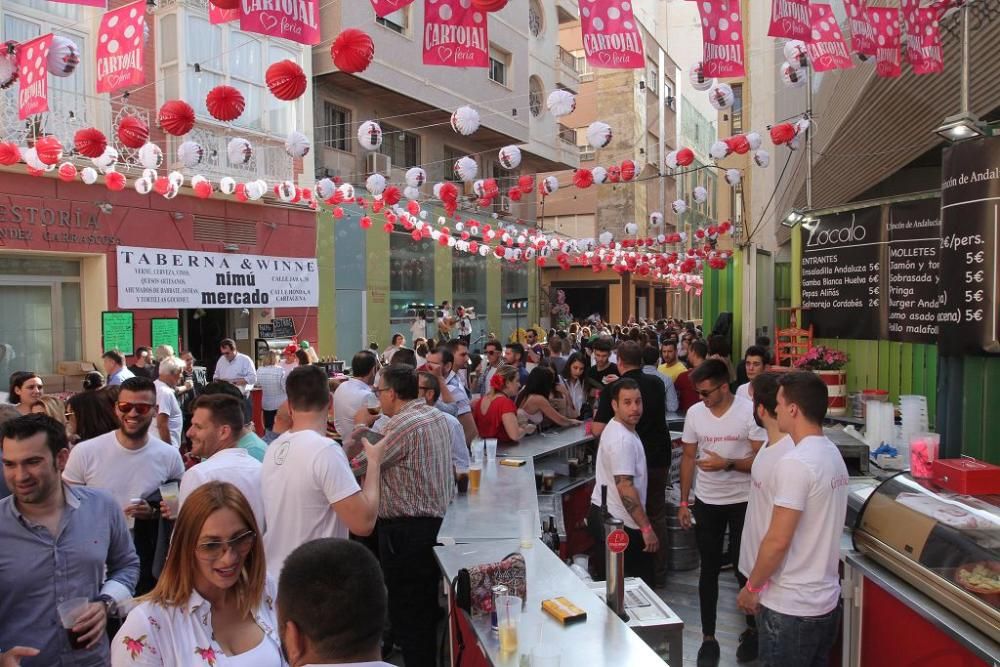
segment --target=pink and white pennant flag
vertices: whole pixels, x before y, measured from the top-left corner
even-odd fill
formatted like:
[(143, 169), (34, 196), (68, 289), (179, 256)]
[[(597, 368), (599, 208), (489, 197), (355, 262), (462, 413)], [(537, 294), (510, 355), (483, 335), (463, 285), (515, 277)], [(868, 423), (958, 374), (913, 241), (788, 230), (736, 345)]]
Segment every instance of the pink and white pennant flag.
[(866, 9), (868, 0), (844, 0), (848, 23), (851, 33), (851, 47), (853, 51), (864, 56), (875, 56), (877, 47), (874, 28), (870, 22)]
[(898, 7), (868, 7), (867, 12), (871, 24), (875, 32), (876, 46), (876, 73), (882, 77), (892, 78), (900, 76), (901, 72), (900, 44), (901, 36), (901, 27)]
[(423, 63), (427, 65), (461, 67), (489, 67), (489, 46), (486, 13), (472, 7), (470, 0), (425, 0), (425, 20), (423, 32)]
[(740, 2), (736, 0), (699, 0), (698, 5), (702, 23), (703, 43), (703, 66), (706, 76), (719, 78), (740, 77), (745, 75), (744, 48)]
[(938, 73), (943, 71), (943, 57), (942, 44), (939, 24), (940, 10), (934, 7), (916, 9), (916, 29), (908, 43), (908, 55), (913, 72), (918, 75)]
[(107, 12), (102, 17), (99, 29), (96, 50), (97, 83), (96, 87), (97, 93), (108, 93), (144, 83), (145, 79), (144, 66), (144, 32), (146, 3), (142, 0)]
[(415, 0), (370, 0), (376, 16), (382, 18), (411, 4)]
[(772, 0), (771, 18), (768, 35), (772, 37), (781, 37), (808, 42), (811, 41), (811, 31), (810, 4), (809, 0)]
[(48, 101), (48, 79), (47, 60), (54, 34), (49, 33), (22, 44), (17, 49), (17, 62), (19, 86), (18, 97), (19, 119), (23, 120), (35, 114), (41, 113), (49, 110)]
[(209, 16), (210, 24), (224, 24), (239, 19), (240, 15), (240, 11), (239, 8), (231, 9), (224, 9), (217, 7), (214, 3), (209, 3)]
[(632, 69), (645, 67), (645, 58), (641, 34), (633, 14), (631, 3), (626, 0), (591, 0), (582, 3), (580, 8), (583, 45), (587, 61), (592, 67), (616, 69)]
[(815, 71), (819, 72), (837, 69), (850, 69), (853, 64), (838, 23), (829, 4), (813, 4), (810, 9), (812, 22), (811, 37), (812, 41), (807, 44), (809, 59)]

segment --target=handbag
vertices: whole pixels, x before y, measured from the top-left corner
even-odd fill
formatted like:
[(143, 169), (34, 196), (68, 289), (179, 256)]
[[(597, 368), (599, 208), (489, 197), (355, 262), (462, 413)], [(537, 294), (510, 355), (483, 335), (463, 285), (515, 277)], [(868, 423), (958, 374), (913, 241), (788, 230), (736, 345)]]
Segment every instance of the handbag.
[[(451, 585), (456, 607), (473, 616), (489, 615), (493, 610), (493, 587), (497, 585), (506, 585), (509, 595), (516, 595), (526, 602), (526, 566), (524, 556), (520, 553), (514, 552), (497, 562), (478, 565), (460, 570)], [(461, 666), (466, 644), (457, 619), (453, 619), (452, 624), (458, 649), (454, 665)]]

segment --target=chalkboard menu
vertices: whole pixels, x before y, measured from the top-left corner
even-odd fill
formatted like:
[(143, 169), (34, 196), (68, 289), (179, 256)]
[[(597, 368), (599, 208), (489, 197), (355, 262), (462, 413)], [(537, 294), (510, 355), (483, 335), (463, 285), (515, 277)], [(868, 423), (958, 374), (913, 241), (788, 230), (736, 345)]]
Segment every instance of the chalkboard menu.
[(261, 339), (269, 339), (274, 338), (274, 328), (272, 324), (268, 323), (260, 323), (257, 325), (258, 329), (258, 337)]
[(938, 294), (940, 274), (940, 199), (936, 198), (893, 204), (889, 207), (889, 245), (887, 266), (888, 298), (888, 338), (894, 341), (935, 344), (938, 339)]
[(805, 325), (812, 323), (816, 337), (864, 339), (877, 339), (881, 329), (883, 228), (880, 208), (867, 208), (824, 217), (803, 224), (802, 297)]
[(284, 317), (282, 318), (274, 318), (271, 322), (273, 329), (272, 333), (274, 338), (291, 338), (295, 336), (295, 332), (293, 318), (289, 317)]
[(155, 318), (151, 320), (151, 344), (154, 350), (161, 345), (168, 345), (172, 348), (179, 354), (179, 321), (175, 318)]
[(971, 352), (1000, 352), (997, 293), (1000, 276), (998, 250), (1000, 227), (1000, 139), (986, 138), (953, 144), (943, 152), (941, 232), (940, 337), (939, 349), (943, 355), (958, 355)]
[(102, 335), (103, 347), (104, 351), (116, 350), (127, 355), (131, 354), (134, 350), (134, 313), (129, 311), (103, 311), (102, 316)]

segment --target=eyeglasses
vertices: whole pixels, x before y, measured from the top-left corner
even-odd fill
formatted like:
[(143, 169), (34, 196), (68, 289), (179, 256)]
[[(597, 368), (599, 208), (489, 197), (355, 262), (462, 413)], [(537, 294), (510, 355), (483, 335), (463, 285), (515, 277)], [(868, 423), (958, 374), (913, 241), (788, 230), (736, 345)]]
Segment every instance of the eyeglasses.
[(418, 391), (422, 392), (433, 391), (433, 387), (423, 386), (418, 386)]
[(697, 394), (703, 398), (707, 397), (716, 391), (726, 383), (721, 383), (713, 388), (709, 390), (697, 390)]
[(117, 409), (124, 414), (129, 414), (133, 409), (140, 415), (145, 415), (155, 406), (154, 404), (142, 403), (118, 402), (116, 405)]
[(254, 543), (256, 535), (254, 531), (249, 530), (229, 540), (225, 541), (206, 542), (196, 545), (196, 554), (199, 559), (205, 561), (211, 561), (219, 559), (225, 554), (228, 549), (232, 549), (236, 554), (242, 557), (246, 555)]
[(371, 392), (377, 395), (384, 391), (388, 390), (390, 388), (388, 387), (384, 388), (373, 388)]

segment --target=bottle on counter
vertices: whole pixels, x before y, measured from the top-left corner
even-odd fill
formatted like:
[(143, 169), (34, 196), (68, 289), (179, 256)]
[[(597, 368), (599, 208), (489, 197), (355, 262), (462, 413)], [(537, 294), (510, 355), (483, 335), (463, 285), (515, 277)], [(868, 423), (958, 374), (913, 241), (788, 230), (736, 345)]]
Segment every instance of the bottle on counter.
[(557, 554), (559, 554), (561, 542), (558, 531), (555, 525), (554, 517), (549, 515), (549, 523), (548, 527), (543, 534), (543, 541)]

